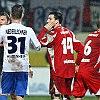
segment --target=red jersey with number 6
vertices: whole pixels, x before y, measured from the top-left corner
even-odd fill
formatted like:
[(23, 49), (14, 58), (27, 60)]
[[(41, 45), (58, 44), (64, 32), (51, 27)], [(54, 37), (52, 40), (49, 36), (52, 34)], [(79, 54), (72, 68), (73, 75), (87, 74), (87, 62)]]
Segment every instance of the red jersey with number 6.
[[(97, 67), (97, 66), (100, 61), (100, 30), (96, 30), (98, 31), (91, 32), (88, 36), (85, 41), (84, 53), (83, 58), (81, 62), (80, 69), (81, 71), (81, 67), (83, 71), (83, 68), (88, 68), (89, 69), (93, 68)], [(91, 65), (91, 68), (90, 67)]]

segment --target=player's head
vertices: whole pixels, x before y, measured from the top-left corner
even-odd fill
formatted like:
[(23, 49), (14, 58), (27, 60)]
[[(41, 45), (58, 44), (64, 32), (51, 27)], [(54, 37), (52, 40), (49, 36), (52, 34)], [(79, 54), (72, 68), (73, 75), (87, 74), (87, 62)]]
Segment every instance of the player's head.
[(17, 4), (15, 5), (11, 8), (11, 15), (10, 15), (12, 19), (17, 20), (21, 19), (22, 17), (23, 19), (24, 13), (23, 15), (23, 10), (24, 10), (22, 5)]
[(0, 12), (0, 28), (2, 25), (6, 25), (10, 23), (10, 19), (9, 15), (5, 12)]
[(97, 28), (100, 29), (100, 17), (97, 21)]
[(48, 18), (47, 22), (49, 23), (50, 22), (54, 22), (55, 23), (54, 27), (61, 25), (62, 19), (63, 21), (62, 13), (58, 11), (52, 11), (54, 12), (50, 12)]
[(54, 12), (50, 12), (49, 15), (53, 15), (55, 20), (59, 20), (60, 25), (61, 24), (63, 19), (62, 14), (60, 11), (52, 11)]

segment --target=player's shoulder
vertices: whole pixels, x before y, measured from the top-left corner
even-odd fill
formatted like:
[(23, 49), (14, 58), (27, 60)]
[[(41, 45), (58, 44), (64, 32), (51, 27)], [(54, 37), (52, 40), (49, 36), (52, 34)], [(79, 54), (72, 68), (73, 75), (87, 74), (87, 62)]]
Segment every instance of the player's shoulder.
[(2, 29), (8, 26), (6, 25), (2, 25), (0, 28)]
[(73, 31), (72, 31), (69, 29), (65, 27), (63, 27), (64, 31), (65, 31), (70, 34), (73, 35), (74, 35)]
[(27, 30), (32, 30), (32, 28), (21, 24), (22, 27)]
[(88, 36), (96, 37), (100, 36), (100, 30), (95, 30), (97, 31), (90, 32)]
[(22, 24), (21, 24), (12, 23), (8, 25), (8, 27), (12, 27), (13, 29), (13, 27), (20, 28), (27, 30), (32, 30), (32, 28), (30, 27), (28, 27)]
[(0, 28), (0, 33), (1, 33), (6, 29), (7, 25), (2, 25)]
[(30, 30), (34, 30), (30, 27), (24, 26), (28, 29)]

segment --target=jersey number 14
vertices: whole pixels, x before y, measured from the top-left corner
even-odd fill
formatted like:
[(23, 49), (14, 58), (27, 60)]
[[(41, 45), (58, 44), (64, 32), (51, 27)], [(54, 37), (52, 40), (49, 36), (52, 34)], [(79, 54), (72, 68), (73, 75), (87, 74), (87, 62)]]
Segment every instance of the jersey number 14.
[(62, 43), (61, 43), (63, 46), (63, 54), (67, 54), (67, 50), (70, 49), (70, 50), (73, 55), (73, 49), (72, 38), (68, 37), (67, 38), (63, 38)]

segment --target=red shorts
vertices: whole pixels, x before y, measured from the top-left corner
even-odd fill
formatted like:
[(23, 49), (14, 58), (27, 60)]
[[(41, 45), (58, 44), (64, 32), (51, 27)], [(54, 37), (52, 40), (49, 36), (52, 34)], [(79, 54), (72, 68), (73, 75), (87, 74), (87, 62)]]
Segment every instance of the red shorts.
[(71, 88), (72, 78), (63, 78), (53, 75), (51, 75), (50, 78), (50, 86), (49, 93), (51, 94), (55, 94), (55, 89), (54, 85), (55, 85), (57, 89), (61, 94), (66, 95), (70, 95), (71, 97)]
[(88, 88), (91, 94), (94, 93), (95, 94), (99, 91), (100, 87), (100, 73), (96, 70), (92, 70), (94, 69), (89, 70), (85, 69), (86, 70), (82, 70), (81, 72), (76, 73), (75, 80), (74, 81), (74, 85), (72, 93), (73, 96), (84, 96), (87, 90)]

